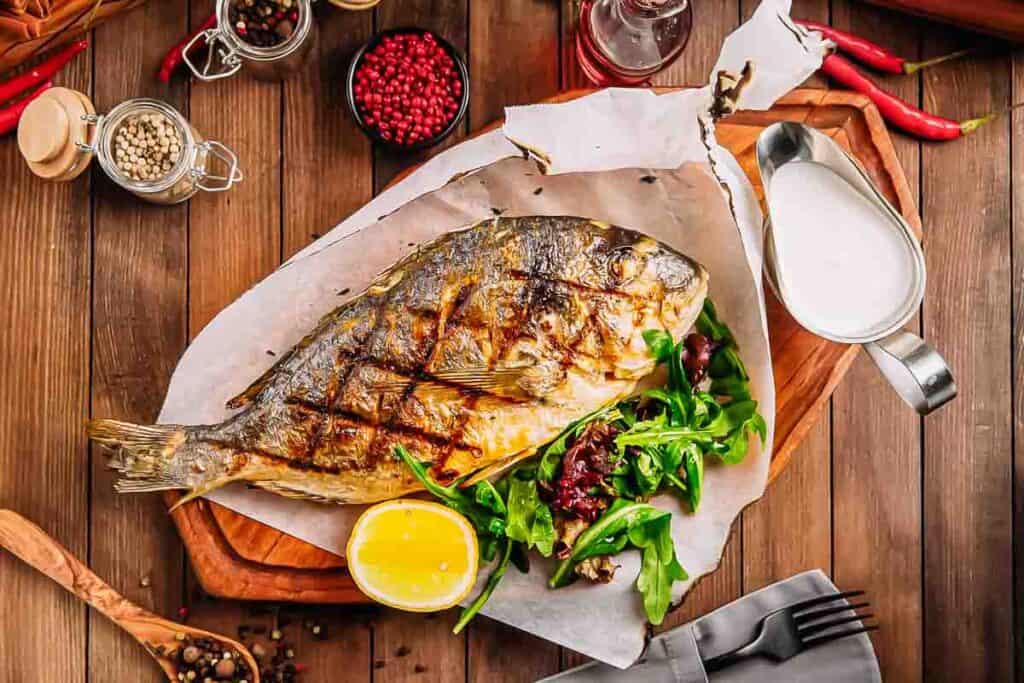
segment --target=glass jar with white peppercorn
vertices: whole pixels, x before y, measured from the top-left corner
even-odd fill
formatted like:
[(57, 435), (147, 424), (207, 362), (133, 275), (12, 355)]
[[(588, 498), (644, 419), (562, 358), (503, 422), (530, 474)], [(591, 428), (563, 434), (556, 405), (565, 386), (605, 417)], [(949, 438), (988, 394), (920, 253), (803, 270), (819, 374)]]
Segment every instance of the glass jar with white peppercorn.
[(121, 103), (105, 114), (96, 114), (92, 103), (85, 94), (64, 88), (51, 88), (25, 108), (19, 123), (17, 144), (30, 169), (41, 178), (56, 181), (71, 181), (85, 170), (93, 158), (97, 159), (105, 173), (118, 185), (147, 201), (160, 204), (172, 204), (187, 200), (199, 190), (215, 192), (226, 190), (243, 179), (235, 153), (219, 142), (206, 140), (176, 109), (161, 101), (149, 99), (132, 99)]
[[(301, 67), (316, 41), (316, 27), (313, 17), (312, 0), (217, 0), (216, 8), (217, 26), (199, 33), (186, 46), (183, 52), (184, 61), (196, 77), (207, 82), (232, 76), (244, 66), (256, 79), (272, 81), (282, 80)], [(201, 68), (192, 62), (188, 55), (194, 44), (200, 41), (209, 46), (205, 63)]]
[[(200, 190), (215, 192), (226, 190), (243, 179), (235, 154), (219, 142), (205, 140), (177, 110), (160, 101), (140, 98), (125, 101), (112, 109), (107, 114), (96, 117), (93, 140), (89, 147), (108, 176), (117, 184), (147, 201), (163, 204), (174, 204), (188, 199)], [(223, 166), (223, 175), (215, 175), (212, 168), (214, 161)]]

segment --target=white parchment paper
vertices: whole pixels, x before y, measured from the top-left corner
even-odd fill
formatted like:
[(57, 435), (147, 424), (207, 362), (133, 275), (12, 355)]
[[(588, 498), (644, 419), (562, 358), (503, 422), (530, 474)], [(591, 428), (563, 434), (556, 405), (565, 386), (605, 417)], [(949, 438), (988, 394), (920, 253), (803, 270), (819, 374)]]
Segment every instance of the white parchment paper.
[[(650, 234), (703, 263), (711, 275), (711, 295), (737, 336), (752, 379), (752, 390), (769, 422), (769, 445), (774, 428), (774, 391), (761, 283), (761, 216), (753, 190), (734, 158), (715, 143), (707, 111), (714, 97), (712, 86), (659, 96), (644, 90), (608, 90), (565, 104), (508, 109), (506, 126), (443, 152), (295, 256), (218, 315), (191, 344), (174, 372), (159, 422), (184, 424), (217, 423), (229, 415), (223, 404), (265, 370), (279, 354), (291, 347), (326, 313), (360, 291), (381, 271), (423, 242), (499, 211), (506, 215), (577, 215), (595, 218)], [(489, 616), (622, 668), (634, 661), (644, 648), (644, 614), (633, 585), (639, 565), (636, 553), (623, 553), (614, 583), (604, 586), (576, 585), (554, 592), (544, 586), (551, 568), (538, 560), (528, 576), (511, 569), (484, 611)], [(752, 19), (728, 38), (717, 68), (737, 72), (751, 62), (755, 76), (738, 101), (741, 108), (765, 108), (819, 67), (824, 44), (788, 22), (789, 0), (765, 0)], [(657, 503), (674, 509), (673, 531), (680, 560), (692, 577), (675, 591), (677, 599), (700, 577), (717, 567), (730, 527), (742, 508), (763, 494), (771, 449), (753, 444), (746, 461), (733, 467), (709, 466), (700, 513), (685, 515), (670, 496)], [(323, 505), (292, 500), (233, 485), (208, 495), (218, 503), (325, 549), (341, 553), (360, 507)], [(522, 146), (545, 160), (547, 175), (534, 160), (523, 159)]]

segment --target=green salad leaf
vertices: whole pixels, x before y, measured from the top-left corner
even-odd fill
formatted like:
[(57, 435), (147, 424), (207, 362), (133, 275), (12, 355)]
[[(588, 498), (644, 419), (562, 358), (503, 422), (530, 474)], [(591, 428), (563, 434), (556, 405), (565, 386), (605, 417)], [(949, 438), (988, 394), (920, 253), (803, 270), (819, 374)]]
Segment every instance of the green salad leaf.
[(671, 590), (674, 582), (685, 580), (689, 577), (676, 558), (674, 544), (671, 534), (671, 516), (667, 514), (636, 523), (630, 527), (628, 534), (630, 543), (642, 551), (641, 569), (636, 584), (643, 597), (643, 603), (648, 620), (654, 625), (660, 625), (671, 603)]
[(596, 543), (606, 543), (608, 538), (613, 538), (629, 530), (632, 525), (660, 516), (670, 516), (669, 512), (660, 510), (647, 503), (640, 503), (617, 499), (599, 518), (578, 537), (569, 557), (561, 561), (549, 581), (549, 587), (555, 588), (567, 585), (572, 578), (571, 569), (582, 560), (597, 555), (590, 546)]
[(475, 616), (489, 599), (506, 572), (512, 553), (512, 548), (514, 544), (511, 540), (506, 540), (502, 556), (496, 567), (492, 571), (481, 593), (462, 611), (458, 620), (453, 629), (454, 634), (459, 634)]
[(537, 483), (533, 480), (525, 480), (511, 475), (508, 499), (508, 511), (506, 531), (507, 538), (524, 543), (529, 549), (536, 548), (545, 558), (551, 555), (555, 540), (555, 532), (552, 514), (550, 508), (540, 500), (537, 490)]

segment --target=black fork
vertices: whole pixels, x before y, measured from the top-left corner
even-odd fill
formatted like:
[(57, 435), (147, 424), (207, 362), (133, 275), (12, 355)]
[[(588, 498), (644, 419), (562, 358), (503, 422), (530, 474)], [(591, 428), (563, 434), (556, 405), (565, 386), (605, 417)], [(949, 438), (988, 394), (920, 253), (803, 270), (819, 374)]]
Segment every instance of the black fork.
[[(860, 609), (870, 607), (868, 602), (849, 604), (839, 601), (864, 595), (864, 591), (850, 591), (813, 598), (772, 612), (762, 619), (757, 636), (749, 643), (737, 649), (703, 661), (705, 669), (708, 673), (720, 670), (747, 658), (758, 656), (781, 662), (787, 660), (808, 649), (842, 638), (876, 630), (879, 626), (863, 622), (873, 617), (873, 613), (857, 613)], [(841, 628), (849, 624), (858, 624), (851, 627)], [(835, 618), (825, 619), (834, 615), (842, 615)]]

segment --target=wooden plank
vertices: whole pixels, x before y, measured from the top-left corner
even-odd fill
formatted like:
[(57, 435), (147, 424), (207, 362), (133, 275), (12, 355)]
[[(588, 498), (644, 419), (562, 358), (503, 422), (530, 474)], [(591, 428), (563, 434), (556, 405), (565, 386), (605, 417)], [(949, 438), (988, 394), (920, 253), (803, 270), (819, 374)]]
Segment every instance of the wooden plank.
[[(1014, 534), (1017, 541), (1014, 545), (1015, 608), (1014, 615), (1016, 682), (1024, 683), (1024, 639), (1021, 635), (1024, 627), (1024, 543), (1020, 543), (1020, 535), (1024, 530), (1024, 327), (1021, 323), (1024, 318), (1024, 145), (1015, 144), (1011, 146), (1013, 238), (1012, 248), (1013, 284), (1011, 317), (1013, 338), (1013, 406), (1014, 480), (1013, 499), (1015, 504), (1014, 517)], [(1012, 99), (1015, 103), (1024, 97), (1024, 54), (1018, 52), (1014, 54), (1013, 69)], [(1024, 112), (1016, 111), (1011, 116), (1011, 131), (1024, 130)]]
[[(46, 183), (32, 176), (18, 153), (13, 135), (0, 140), (0, 178), (4, 178), (5, 198), (0, 207), (0, 288), (5, 297), (0, 313), (0, 391), (7, 398), (0, 407), (0, 503), (35, 522), (79, 557), (86, 557), (88, 548), (88, 494), (89, 460), (83, 425), (88, 413), (90, 318), (90, 182), (88, 175), (68, 184)], [(7, 553), (0, 553), (0, 604), (5, 636), (0, 639), (0, 681), (35, 681), (43, 671), (50, 679), (75, 682), (86, 680), (87, 613), (80, 602)], [(54, 79), (58, 84), (91, 93), (92, 53), (85, 53)]]
[[(373, 162), (371, 145), (346, 112), (344, 97), (344, 69), (338, 68), (371, 35), (373, 14), (330, 8), (318, 17), (318, 40), (303, 69), (284, 81), (284, 139), (289, 142), (283, 151), (282, 238), (283, 257), (287, 258), (316, 239), (368, 200), (372, 196)], [(213, 505), (211, 511), (233, 551), (246, 560), (272, 565), (324, 568), (344, 566), (340, 558), (266, 526), (254, 522), (224, 507)]]
[[(246, 179), (226, 193), (198, 193), (189, 203), (190, 227), (189, 262), (189, 336), (193, 339), (213, 316), (277, 266), (281, 257), (281, 84), (256, 81), (247, 74), (243, 72), (231, 78), (210, 83), (196, 82), (191, 92), (190, 117), (196, 129), (208, 139), (222, 141), (237, 153)], [(211, 0), (193, 0), (191, 14), (193, 23), (200, 23), (211, 11)]]
[(319, 40), (304, 69), (284, 82), (284, 138), (287, 142), (283, 162), (283, 245), (285, 259), (308, 244), (368, 201), (373, 192), (373, 158), (370, 142), (361, 132), (348, 112), (344, 92), (348, 58), (373, 32), (373, 16), (372, 12), (354, 12), (328, 6), (318, 19)]
[[(376, 27), (378, 31), (395, 28), (412, 27), (430, 30), (448, 41), (468, 60), (469, 8), (468, 0), (405, 0), (401, 2), (381, 2), (376, 9)], [(378, 147), (375, 151), (375, 190), (379, 192), (400, 172), (426, 160), (463, 139), (468, 130), (468, 115), (457, 130), (444, 141), (435, 147), (415, 153), (396, 153)], [(470, 77), (470, 94), (478, 87), (485, 87), (471, 70)], [(491, 49), (482, 45), (481, 50)]]
[(384, 610), (373, 622), (373, 647), (372, 680), (376, 683), (447, 683), (466, 680), (466, 634), (456, 636), (450, 633), (458, 618), (458, 608), (443, 613), (423, 614), (404, 613), (393, 610)]
[[(933, 226), (926, 246), (930, 295), (922, 309), (926, 338), (936, 340), (956, 375), (960, 398), (925, 423), (924, 494), (924, 678), (929, 681), (1010, 680), (1012, 673), (1012, 555), (1010, 389), (1010, 167), (1007, 150), (1012, 141), (1006, 118), (952, 144), (924, 145), (922, 152), (923, 214)], [(963, 118), (1007, 107), (1010, 95), (1009, 58), (987, 56), (944, 65), (924, 73), (925, 108), (945, 116)], [(931, 27), (924, 36), (924, 54), (940, 54), (964, 45), (965, 37), (954, 32)]]
[(830, 573), (832, 560), (831, 486), (830, 449), (831, 436), (829, 414), (826, 410), (797, 449), (790, 464), (771, 485), (763, 498), (742, 513), (742, 530), (743, 592), (747, 593), (806, 570), (821, 569)]
[[(493, 0), (474, 3), (470, 12), (469, 69), (473, 79), (470, 104), (470, 129), (474, 131), (503, 118), (505, 106), (533, 103), (556, 94), (559, 88), (558, 43), (559, 39), (558, 6), (547, 0)], [(530, 634), (485, 618), (474, 620), (468, 630), (468, 677), (474, 681), (532, 681), (558, 672), (560, 660), (559, 647)]]
[[(895, 394), (865, 353), (861, 355), (850, 369), (850, 377), (833, 396), (834, 520), (835, 553), (833, 577), (840, 587), (866, 589), (883, 628), (872, 636), (885, 680), (914, 681), (921, 677), (921, 421)], [(837, 27), (871, 37), (903, 55), (919, 55), (919, 21), (845, 0), (833, 2), (833, 22)], [(915, 196), (919, 191), (920, 143), (898, 134), (892, 139)], [(884, 87), (913, 103), (919, 101), (919, 77), (878, 77)], [(937, 300), (937, 293), (930, 291), (929, 300)], [(863, 492), (874, 492), (868, 499)]]
[[(156, 419), (168, 381), (186, 342), (187, 290), (187, 206), (163, 207), (146, 205), (97, 173), (94, 221), (92, 414), (148, 424)], [(183, 548), (160, 496), (124, 496), (112, 490), (116, 475), (107, 468), (107, 456), (95, 447), (92, 456), (90, 567), (131, 600), (159, 614), (170, 615), (182, 604)], [(96, 71), (119, 77), (97, 79), (94, 103), (101, 112), (131, 97), (147, 96), (162, 99), (185, 112), (188, 80), (180, 76), (168, 87), (154, 78), (165, 50), (187, 32), (187, 5), (162, 3), (97, 29), (95, 39)], [(144, 672), (157, 681), (161, 672), (137, 642), (96, 612), (90, 610), (89, 673), (94, 680), (139, 680)]]

